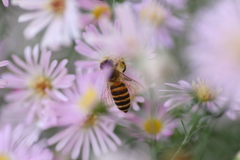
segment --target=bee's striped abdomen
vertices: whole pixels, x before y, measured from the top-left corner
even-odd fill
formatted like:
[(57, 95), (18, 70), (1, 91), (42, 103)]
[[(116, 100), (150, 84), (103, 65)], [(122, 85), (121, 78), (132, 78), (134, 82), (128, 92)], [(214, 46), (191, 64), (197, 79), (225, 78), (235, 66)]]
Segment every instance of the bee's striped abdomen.
[(128, 89), (124, 83), (120, 81), (117, 82), (112, 84), (110, 88), (111, 89), (111, 93), (115, 103), (120, 110), (126, 113), (126, 111), (127, 113), (130, 107), (130, 97)]

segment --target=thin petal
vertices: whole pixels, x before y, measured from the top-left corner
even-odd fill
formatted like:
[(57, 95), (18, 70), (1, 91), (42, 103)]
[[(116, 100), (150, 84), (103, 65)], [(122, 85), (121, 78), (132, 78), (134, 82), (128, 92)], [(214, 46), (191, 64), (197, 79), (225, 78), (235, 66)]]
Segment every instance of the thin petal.
[(6, 61), (1, 61), (0, 63), (0, 67), (1, 67), (5, 66), (9, 64), (9, 61), (5, 60)]
[(39, 18), (33, 21), (28, 25), (24, 31), (24, 34), (25, 38), (30, 39), (34, 38), (36, 35), (48, 25), (52, 18), (52, 16), (47, 16), (48, 13), (44, 12), (40, 13), (42, 14), (46, 14), (45, 15), (41, 15), (41, 18)]
[(100, 124), (100, 125), (105, 132), (119, 145), (121, 145), (121, 141), (112, 131), (108, 130), (106, 126), (104, 124)]
[(31, 51), (31, 47), (29, 46), (25, 48), (24, 53), (25, 58), (27, 63), (31, 66), (33, 66), (33, 63)]
[(83, 143), (84, 138), (85, 140), (85, 134), (83, 131), (80, 136), (80, 134), (77, 136), (79, 137), (72, 151), (71, 156), (72, 159), (77, 159), (77, 157), (78, 157), (81, 150)]
[(95, 155), (98, 156), (100, 155), (101, 151), (99, 147), (98, 143), (92, 129), (90, 129), (89, 132), (89, 136), (91, 143), (91, 145), (93, 149)]
[[(67, 101), (68, 101), (67, 97), (59, 91), (57, 90), (54, 90), (50, 91), (52, 93), (49, 95), (54, 95), (53, 99), (54, 98), (56, 98), (60, 100)], [(49, 93), (49, 91), (47, 92)]]
[[(66, 154), (70, 152), (70, 151), (75, 152), (71, 150), (74, 150), (73, 146), (74, 148), (77, 144), (78, 145), (78, 143), (82, 136), (82, 133), (79, 131), (76, 132), (73, 132), (76, 134), (74, 136), (70, 141), (65, 147), (62, 151), (63, 154)], [(80, 145), (79, 149), (79, 153), (82, 145), (82, 141), (79, 145)]]
[(47, 143), (50, 145), (52, 145), (57, 142), (61, 140), (61, 139), (65, 137), (70, 133), (73, 131), (74, 127), (73, 125), (72, 127), (68, 127), (68, 128), (58, 133), (52, 137), (48, 139)]
[(35, 45), (33, 49), (33, 53), (34, 63), (37, 64), (38, 64), (39, 52), (39, 45), (37, 45), (39, 44)]
[(57, 76), (65, 67), (68, 62), (67, 58), (66, 60), (65, 58), (64, 61), (63, 59), (53, 73), (51, 77), (53, 78)]
[(82, 159), (84, 160), (88, 160), (89, 159), (90, 149), (90, 144), (88, 134), (85, 134), (85, 138), (83, 146), (82, 155)]
[(99, 56), (98, 52), (95, 51), (87, 45), (80, 40), (76, 40), (77, 46), (75, 48), (76, 51), (81, 54), (87, 57), (94, 59), (98, 59), (99, 57)]
[(56, 146), (56, 151), (58, 151), (62, 150), (69, 141), (70, 138), (74, 138), (73, 137), (74, 132), (71, 132), (67, 135), (60, 141), (58, 143)]
[(99, 128), (97, 127), (99, 126), (97, 126), (93, 128), (96, 136), (97, 136), (97, 138), (103, 152), (103, 153), (107, 153), (108, 150), (106, 145), (103, 139), (99, 133), (100, 132), (101, 132)]

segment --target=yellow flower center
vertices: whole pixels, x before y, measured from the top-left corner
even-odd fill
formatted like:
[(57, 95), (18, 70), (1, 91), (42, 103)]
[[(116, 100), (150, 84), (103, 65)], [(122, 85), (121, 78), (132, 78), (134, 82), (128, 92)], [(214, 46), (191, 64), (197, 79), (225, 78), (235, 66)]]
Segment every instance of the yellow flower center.
[(65, 0), (51, 0), (50, 4), (49, 5), (50, 10), (56, 14), (58, 15), (63, 13), (66, 7), (66, 3)]
[(45, 89), (52, 89), (52, 87), (50, 79), (46, 78), (48, 77), (41, 76), (37, 76), (34, 80), (31, 81), (29, 86), (34, 89), (34, 91), (39, 95), (37, 96), (41, 97), (46, 95)]
[(139, 15), (140, 13), (140, 16), (141, 20), (145, 22), (145, 21), (148, 22), (153, 25), (157, 27), (158, 26), (160, 26), (163, 22), (165, 18), (165, 13), (166, 15), (164, 8), (161, 6), (156, 2), (152, 1), (152, 2), (145, 6), (141, 9)]
[(98, 20), (101, 16), (106, 15), (110, 15), (110, 10), (109, 6), (105, 5), (100, 5), (96, 6), (92, 12), (93, 15), (96, 20)]
[(151, 118), (147, 119), (144, 123), (144, 129), (148, 134), (155, 135), (161, 131), (163, 126), (162, 122), (159, 120), (155, 118)]
[(219, 89), (216, 91), (211, 88), (205, 84), (205, 82), (200, 80), (199, 78), (198, 80), (198, 84), (196, 84), (193, 80), (192, 85), (193, 90), (194, 88), (195, 95), (198, 100), (202, 102), (210, 101), (215, 98), (215, 96), (219, 93), (220, 93), (221, 90)]
[(98, 93), (95, 88), (91, 87), (82, 95), (82, 96), (79, 102), (78, 103), (79, 109), (82, 111), (89, 112), (93, 109), (94, 105), (98, 102)]
[(6, 154), (0, 154), (0, 160), (11, 160), (9, 156)]
[(94, 126), (92, 125), (96, 124), (97, 120), (97, 116), (93, 114), (90, 114), (84, 124), (84, 128), (88, 128)]

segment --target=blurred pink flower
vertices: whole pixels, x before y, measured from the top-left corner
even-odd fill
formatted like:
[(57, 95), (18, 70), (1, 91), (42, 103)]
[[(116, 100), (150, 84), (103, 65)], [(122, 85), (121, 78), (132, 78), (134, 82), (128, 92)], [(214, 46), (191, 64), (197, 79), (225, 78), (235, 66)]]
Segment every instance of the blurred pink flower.
[(240, 23), (239, 19), (240, 7), (240, 1), (231, 1), (223, 0), (218, 3), (214, 3), (211, 7), (206, 8), (200, 11), (197, 15), (193, 24), (193, 30), (190, 35), (191, 44), (186, 49), (187, 54), (183, 56), (188, 60), (188, 61), (192, 74), (191, 76), (194, 77), (198, 76), (202, 78), (207, 79), (216, 86), (220, 86), (223, 90), (224, 96), (228, 97), (229, 103), (234, 105), (229, 105), (229, 111), (227, 114), (229, 117), (236, 118), (236, 111), (240, 109), (240, 101), (239, 97), (240, 93), (239, 91), (240, 87), (240, 75), (239, 77), (240, 69), (240, 32), (239, 27)]
[(210, 8), (206, 8), (199, 13), (193, 26), (193, 30), (190, 36), (192, 42), (187, 49), (188, 54), (184, 57), (188, 60), (190, 68), (192, 72), (193, 76), (199, 76), (205, 79), (208, 79), (212, 81), (212, 83), (218, 85), (222, 87), (224, 92), (228, 92), (230, 94), (229, 97), (238, 94), (240, 87), (240, 74), (239, 76), (240, 68), (240, 44), (240, 32), (239, 28), (240, 20), (239, 22), (240, 3), (237, 1), (231, 1), (223, 0)]
[[(25, 102), (20, 102), (22, 103), (14, 103), (6, 104), (8, 105), (2, 107), (0, 111), (0, 126), (2, 122), (3, 123), (9, 123), (13, 125), (15, 125), (21, 123), (26, 123), (27, 125), (31, 125), (36, 128), (39, 132), (50, 127), (51, 127), (56, 124), (56, 118), (54, 113), (48, 107), (48, 105), (44, 106), (45, 105), (38, 105), (39, 108), (36, 114), (33, 113), (32, 114), (30, 109), (31, 105)], [(29, 119), (29, 117), (32, 118), (34, 119)]]
[(156, 0), (143, 0), (142, 2), (134, 5), (135, 10), (136, 9), (141, 25), (142, 25), (148, 29), (146, 30), (151, 30), (152, 34), (151, 44), (157, 47), (166, 47), (170, 48), (174, 46), (174, 41), (172, 36), (175, 34), (175, 35), (180, 32), (183, 28), (183, 21), (177, 17), (172, 14), (170, 9), (166, 7), (165, 8), (164, 2), (159, 2)]
[(2, 0), (2, 1), (4, 5), (4, 6), (8, 7), (9, 3), (9, 0)]
[[(5, 88), (6, 84), (7, 86), (7, 81), (3, 79), (0, 79), (0, 88)], [(1, 67), (5, 66), (9, 64), (9, 62), (5, 60), (6, 61), (1, 61), (0, 63), (0, 67)]]
[(88, 27), (86, 27), (86, 32), (82, 34), (86, 43), (80, 40), (76, 41), (77, 45), (75, 48), (77, 52), (92, 59), (94, 59), (97, 61), (81, 61), (75, 62), (82, 67), (88, 67), (92, 66), (96, 68), (99, 68), (101, 62), (109, 58), (116, 59), (123, 59), (127, 63), (135, 58), (136, 62), (138, 58), (146, 59), (153, 56), (151, 53), (153, 49), (146, 47), (148, 41), (147, 32), (145, 32), (137, 25), (136, 20), (128, 4), (123, 4), (125, 5), (120, 5), (116, 6), (116, 15), (117, 19), (113, 25), (109, 20), (103, 19), (99, 22), (101, 32), (99, 32), (95, 26), (91, 25)]
[(121, 140), (117, 137), (113, 131), (113, 129), (109, 128), (109, 124), (110, 125), (114, 124), (114, 121), (108, 119), (110, 118), (102, 115), (97, 116), (95, 115), (90, 115), (87, 117), (85, 117), (85, 120), (78, 124), (72, 124), (69, 126), (64, 130), (58, 133), (52, 137), (48, 140), (49, 145), (51, 145), (55, 143), (59, 143), (56, 146), (56, 150), (58, 151), (62, 150), (62, 154), (71, 153), (71, 158), (76, 160), (80, 153), (83, 160), (84, 159), (89, 159), (90, 152), (90, 148), (92, 148), (95, 155), (98, 156), (102, 153), (106, 153), (109, 150), (117, 151), (117, 145), (121, 145)]
[(38, 33), (46, 28), (45, 34), (43, 36), (41, 42), (41, 48), (49, 48), (54, 50), (58, 50), (61, 45), (68, 46), (73, 42), (71, 41), (77, 38), (80, 38), (80, 26), (78, 6), (76, 0), (39, 0), (33, 3), (32, 1), (26, 0), (12, 0), (12, 4), (20, 7), (27, 10), (34, 11), (26, 14), (20, 15), (18, 21), (22, 23), (23, 22), (32, 21), (27, 27), (24, 31), (24, 35), (26, 39), (33, 39)]
[(62, 150), (62, 154), (71, 153), (71, 159), (76, 159), (81, 154), (82, 159), (89, 159), (90, 152), (90, 148), (92, 148), (95, 155), (98, 156), (102, 153), (106, 153), (109, 149), (112, 150), (116, 150), (118, 145), (122, 144), (120, 140), (113, 131), (115, 127), (115, 120), (111, 118), (108, 114), (102, 113), (100, 114), (94, 111), (97, 106), (100, 105), (101, 94), (105, 85), (106, 81), (102, 73), (98, 72), (91, 73), (83, 74), (78, 74), (76, 81), (78, 82), (70, 88), (64, 90), (64, 92), (70, 101), (64, 103), (60, 103), (52, 102), (51, 106), (55, 112), (55, 113), (58, 118), (57, 126), (67, 126), (64, 130), (59, 132), (48, 140), (49, 146), (57, 142), (56, 149), (58, 151)]
[[(151, 106), (151, 102), (148, 101), (144, 106), (144, 115), (140, 116), (135, 116), (128, 119), (134, 123), (134, 124), (132, 128), (131, 127), (132, 133), (133, 131), (132, 136), (133, 136), (140, 139), (138, 140), (144, 140), (145, 138), (149, 139), (148, 138), (152, 139), (153, 138), (157, 140), (167, 138), (173, 134), (174, 130), (177, 126), (176, 120), (171, 117), (167, 112), (166, 108), (162, 105), (159, 104), (155, 107)], [(137, 130), (133, 130), (133, 128), (135, 129)]]
[[(115, 62), (126, 63), (126, 69), (124, 73), (131, 78), (138, 82), (139, 76), (135, 77), (138, 79), (133, 78), (132, 75), (136, 74), (142, 76), (146, 72), (145, 66), (150, 64), (152, 59), (156, 55), (151, 52), (153, 52), (153, 48), (147, 45), (149, 41), (148, 37), (149, 35), (147, 31), (142, 28), (138, 25), (136, 17), (130, 7), (129, 3), (125, 3), (116, 5), (115, 10), (116, 19), (113, 25), (108, 19), (101, 19), (99, 23), (100, 31), (93, 25), (86, 27), (86, 31), (87, 32), (83, 33), (84, 41), (78, 40), (76, 41), (77, 45), (75, 48), (77, 52), (94, 60), (83, 60), (75, 62), (76, 66), (80, 68), (89, 68), (100, 69), (100, 63), (106, 61), (104, 60), (111, 59)], [(142, 85), (144, 80), (145, 76), (140, 82)], [(121, 64), (117, 66), (121, 68)], [(141, 73), (139, 74), (138, 71)]]
[(69, 60), (64, 59), (58, 64), (57, 60), (53, 60), (50, 64), (51, 52), (43, 49), (41, 55), (39, 55), (39, 48), (37, 44), (31, 51), (31, 47), (26, 47), (24, 54), (26, 62), (25, 62), (15, 55), (12, 55), (13, 60), (16, 64), (11, 63), (7, 66), (12, 73), (6, 73), (2, 75), (9, 83), (6, 87), (14, 89), (9, 93), (5, 95), (5, 100), (10, 103), (9, 105), (16, 109), (21, 108), (26, 111), (25, 116), (27, 124), (34, 122), (33, 121), (37, 118), (43, 117), (43, 114), (52, 114), (48, 110), (47, 103), (49, 99), (53, 100), (68, 101), (67, 97), (58, 90), (60, 89), (67, 88), (71, 86), (72, 82), (76, 76), (67, 74), (67, 68), (65, 67), (68, 61)]
[[(160, 91), (168, 93), (164, 96), (160, 96), (163, 98), (168, 98), (168, 100), (163, 104), (170, 109), (181, 106), (189, 109), (194, 108), (194, 111), (198, 110), (207, 111), (217, 115), (221, 113), (226, 111), (227, 116), (228, 112), (232, 112), (231, 107), (230, 108), (226, 107), (230, 104), (227, 103), (227, 98), (222, 96), (221, 93), (222, 90), (218, 87), (215, 88), (215, 85), (211, 85), (211, 83), (207, 83), (204, 81), (199, 79), (195, 82), (194, 80), (191, 85), (187, 82), (182, 80), (178, 82), (179, 84), (164, 83), (167, 85), (171, 87), (176, 88), (176, 90), (160, 90)], [(232, 116), (228, 118), (235, 118)]]
[(17, 123), (19, 124), (10, 124), (7, 122), (8, 123), (3, 123), (0, 127), (1, 128), (6, 128), (6, 126), (11, 127), (9, 128), (13, 128), (14, 136), (16, 136), (16, 140), (18, 138), (21, 138), (18, 141), (18, 145), (31, 146), (39, 140), (39, 138), (41, 131), (37, 128), (31, 125), (25, 125), (20, 122)]
[[(106, 78), (103, 71), (99, 71), (88, 73), (84, 73), (81, 71), (77, 72), (76, 83), (73, 83), (72, 87), (63, 90), (64, 94), (65, 94), (68, 101), (66, 102), (50, 102), (50, 106), (54, 108), (54, 110), (59, 118), (58, 119), (58, 123), (59, 125), (65, 125), (65, 123), (63, 124), (60, 117), (63, 116), (63, 118), (64, 122), (68, 116), (69, 123), (66, 123), (66, 124), (79, 123), (82, 119), (83, 118), (93, 112), (93, 111), (97, 105), (101, 100), (103, 90), (106, 88)], [(79, 116), (80, 113), (83, 116)], [(57, 106), (56, 108), (53, 106)]]
[(107, 2), (96, 0), (78, 0), (80, 8), (81, 8), (87, 11), (87, 13), (83, 13), (81, 17), (80, 16), (82, 25), (84, 28), (87, 25), (92, 24), (96, 24), (102, 17), (110, 19), (111, 17), (111, 9)]
[(26, 132), (25, 134), (23, 128), (19, 127), (13, 128), (9, 125), (5, 125), (0, 131), (0, 159), (7, 160), (13, 159), (22, 160), (52, 160), (53, 156), (51, 152), (46, 148), (42, 145), (38, 144), (34, 144), (26, 143), (27, 138), (28, 140), (28, 135), (32, 133), (30, 132), (27, 134)]

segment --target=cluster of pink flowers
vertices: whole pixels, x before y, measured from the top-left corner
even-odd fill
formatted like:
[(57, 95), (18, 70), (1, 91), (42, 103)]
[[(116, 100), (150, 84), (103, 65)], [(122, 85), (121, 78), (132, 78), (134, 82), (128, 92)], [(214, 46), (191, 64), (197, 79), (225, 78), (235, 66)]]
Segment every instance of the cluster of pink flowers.
[[(156, 55), (154, 51), (154, 47), (165, 48), (173, 46), (170, 30), (176, 32), (181, 31), (183, 21), (171, 15), (171, 7), (168, 8), (154, 0), (135, 4), (128, 2), (112, 5), (103, 1), (95, 0), (41, 0), (37, 2), (26, 0), (12, 0), (11, 5), (23, 8), (23, 12), (18, 18), (19, 23), (29, 22), (23, 32), (24, 38), (28, 40), (36, 39), (37, 35), (42, 35), (38, 44), (33, 47), (29, 46), (24, 49), (24, 57), (13, 54), (11, 62), (2, 61), (0, 66), (7, 66), (9, 71), (2, 74), (1, 88), (5, 87), (11, 90), (3, 96), (6, 103), (1, 109), (0, 126), (3, 134), (4, 146), (9, 146), (0, 151), (0, 158), (8, 159), (13, 157), (19, 159), (32, 159), (32, 154), (40, 159), (53, 159), (53, 154), (45, 147), (56, 144), (55, 150), (69, 155), (72, 160), (80, 157), (84, 160), (88, 160), (91, 156), (91, 148), (95, 156), (99, 156), (110, 151), (116, 151), (123, 142), (115, 132), (115, 126), (122, 125), (131, 130), (130, 126), (134, 124), (135, 128), (140, 132), (145, 132), (139, 136), (143, 139), (154, 139), (159, 140), (167, 138), (173, 134), (173, 130), (177, 127), (176, 122), (162, 105), (145, 104), (148, 111), (139, 122), (135, 123), (138, 119), (138, 112), (142, 110), (141, 103), (145, 102), (144, 93), (150, 86), (145, 83), (145, 77), (148, 73), (144, 66), (152, 63)], [(75, 74), (68, 74), (68, 59), (63, 59), (59, 62), (52, 59), (52, 51), (59, 51), (63, 46), (68, 47), (75, 41), (76, 43), (75, 49), (79, 54), (89, 57), (75, 61)], [(109, 87), (120, 82), (127, 90), (127, 101), (120, 102), (114, 99)], [(7, 135), (12, 129), (20, 131), (14, 131), (12, 136), (26, 137), (23, 143), (16, 141), (18, 147), (10, 148)], [(53, 133), (49, 133), (53, 136), (48, 136), (43, 140), (39, 139), (41, 133), (53, 127), (60, 129)], [(132, 106), (127, 114), (117, 109), (121, 103), (128, 103)], [(22, 133), (19, 128), (19, 124), (25, 128), (32, 128), (26, 133)], [(119, 76), (115, 82), (110, 80), (116, 72)], [(164, 43), (157, 45), (151, 42), (159, 39)], [(129, 135), (140, 138), (133, 129)], [(153, 115), (149, 112), (153, 107), (158, 111)], [(3, 1), (4, 5), (8, 7), (8, 1)], [(155, 17), (156, 16), (158, 23), (153, 22)], [(25, 144), (31, 138), (31, 143)], [(119, 90), (119, 97), (123, 96)], [(142, 7), (147, 3), (147, 7)], [(152, 83), (150, 79), (146, 81)]]
[[(1, 72), (0, 87), (8, 89), (3, 97), (4, 102), (0, 109), (0, 160), (54, 160), (58, 154), (66, 155), (67, 159), (77, 159), (88, 160), (94, 157), (100, 157), (108, 152), (116, 152), (121, 145), (127, 143), (120, 132), (115, 132), (120, 128), (127, 132), (129, 137), (153, 145), (157, 142), (166, 142), (176, 129), (181, 126), (178, 119), (171, 111), (179, 107), (190, 114), (210, 115), (216, 117), (224, 113), (232, 120), (237, 118), (236, 110), (240, 110), (240, 104), (237, 97), (240, 93), (230, 84), (225, 83), (231, 75), (234, 85), (239, 83), (238, 69), (239, 65), (236, 56), (240, 50), (232, 41), (237, 43), (240, 33), (235, 25), (236, 32), (232, 33), (229, 31), (239, 17), (232, 12), (232, 3), (224, 2), (230, 15), (217, 9), (222, 5), (215, 7), (223, 19), (230, 21), (228, 25), (222, 25), (215, 34), (204, 32), (203, 26), (198, 25), (197, 32), (200, 36), (198, 44), (188, 47), (187, 52), (197, 50), (194, 55), (189, 56), (189, 65), (196, 74), (191, 74), (188, 78), (196, 79), (199, 75), (201, 77), (191, 83), (181, 80), (178, 84), (164, 83), (168, 86), (175, 89), (162, 89), (158, 92), (162, 82), (166, 80), (171, 71), (179, 66), (168, 52), (174, 49), (176, 37), (183, 33), (185, 22), (181, 13), (184, 9), (188, 0), (152, 0), (116, 2), (112, 4), (99, 0), (40, 0), (36, 1), (28, 0), (10, 0), (3, 0), (4, 9), (21, 9), (21, 13), (17, 18), (17, 22), (23, 25), (22, 35), (26, 42), (37, 41), (35, 45), (30, 44), (22, 51), (15, 51), (18, 55), (12, 54), (10, 60), (0, 61), (0, 67), (6, 66), (7, 71)], [(235, 35), (236, 39), (223, 39), (220, 34), (222, 30)], [(203, 17), (204, 24), (217, 17)], [(57, 52), (64, 52), (64, 56), (57, 58)], [(208, 24), (210, 28), (215, 30), (215, 24)], [(215, 64), (216, 56), (221, 64)], [(236, 97), (231, 100), (229, 92)], [(159, 60), (168, 61), (161, 65)], [(169, 69), (169, 64), (174, 68)], [(204, 79), (211, 77), (209, 81)], [(65, 48), (70, 48), (66, 52)]]

